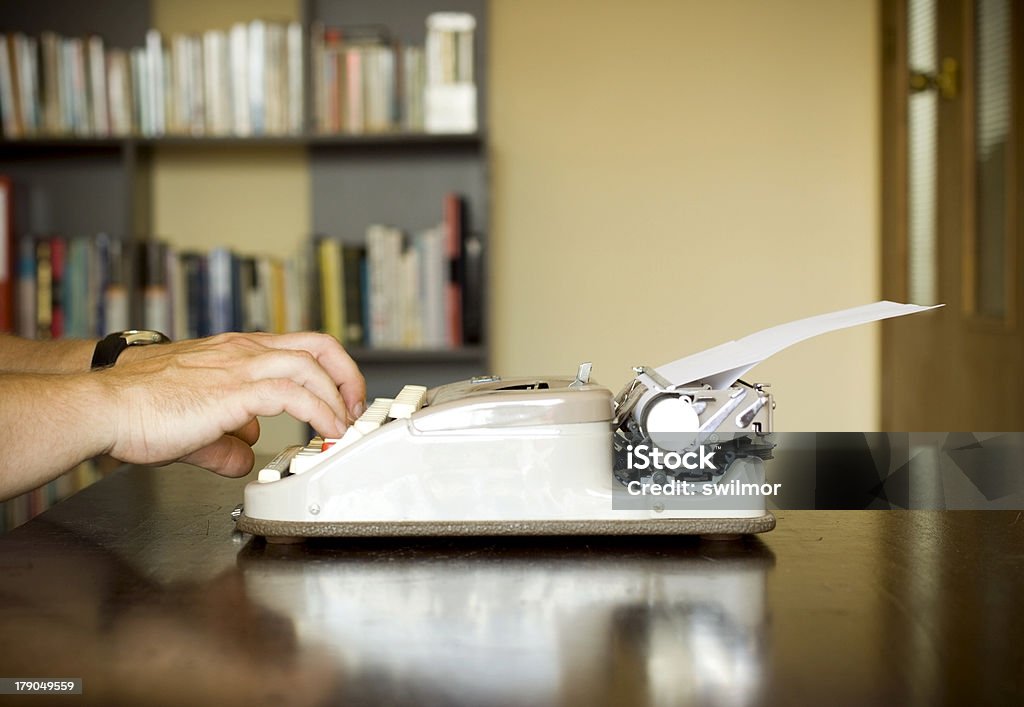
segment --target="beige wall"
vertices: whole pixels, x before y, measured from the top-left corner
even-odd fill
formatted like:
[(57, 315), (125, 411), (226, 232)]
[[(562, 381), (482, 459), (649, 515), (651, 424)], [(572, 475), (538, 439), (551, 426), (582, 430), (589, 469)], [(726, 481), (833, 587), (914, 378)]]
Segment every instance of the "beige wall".
[[(634, 364), (656, 365), (778, 322), (878, 299), (877, 28), (875, 2), (846, 0), (704, 1), (523, 0), (492, 3), (489, 79), (493, 170), (493, 237), (495, 370), (507, 373), (572, 372), (581, 360), (594, 360), (596, 378), (615, 389), (626, 381)], [(772, 383), (778, 401), (777, 428), (786, 430), (875, 429), (879, 420), (878, 330), (868, 326), (803, 344), (756, 368), (752, 379)]]

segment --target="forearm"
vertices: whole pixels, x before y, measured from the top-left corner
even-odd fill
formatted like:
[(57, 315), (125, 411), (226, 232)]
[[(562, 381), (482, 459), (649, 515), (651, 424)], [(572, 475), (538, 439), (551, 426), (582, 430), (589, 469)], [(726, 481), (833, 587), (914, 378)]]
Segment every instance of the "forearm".
[(44, 484), (83, 461), (108, 451), (112, 439), (109, 394), (95, 374), (46, 375), (38, 374), (0, 374), (0, 437), (5, 461), (0, 471), (0, 498), (8, 498)]
[(35, 341), (0, 333), (0, 373), (71, 373), (84, 372), (89, 370), (96, 341), (71, 339), (48, 341)]

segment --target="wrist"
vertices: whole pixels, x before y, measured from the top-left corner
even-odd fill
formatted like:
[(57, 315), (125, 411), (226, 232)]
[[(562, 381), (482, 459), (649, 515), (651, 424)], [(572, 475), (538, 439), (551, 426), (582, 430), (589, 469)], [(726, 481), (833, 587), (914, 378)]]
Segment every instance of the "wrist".
[(90, 363), (97, 341), (93, 339), (70, 339), (59, 342), (59, 348), (55, 351), (56, 357), (52, 365), (47, 367), (48, 370), (71, 373), (82, 373), (90, 371)]
[(54, 399), (63, 401), (61, 408), (65, 418), (59, 425), (65, 429), (79, 430), (77, 445), (85, 459), (109, 453), (116, 443), (118, 410), (118, 386), (113, 383), (111, 377), (99, 372), (88, 371), (57, 376), (49, 379), (48, 386), (56, 387)]

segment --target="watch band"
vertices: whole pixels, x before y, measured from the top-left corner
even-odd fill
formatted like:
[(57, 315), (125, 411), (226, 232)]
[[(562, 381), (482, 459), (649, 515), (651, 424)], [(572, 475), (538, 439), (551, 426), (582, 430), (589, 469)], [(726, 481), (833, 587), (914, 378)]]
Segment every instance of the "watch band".
[(169, 343), (170, 339), (160, 332), (149, 330), (129, 330), (110, 334), (98, 342), (94, 350), (91, 365), (91, 369), (100, 369), (114, 365), (122, 352), (129, 346), (136, 346)]

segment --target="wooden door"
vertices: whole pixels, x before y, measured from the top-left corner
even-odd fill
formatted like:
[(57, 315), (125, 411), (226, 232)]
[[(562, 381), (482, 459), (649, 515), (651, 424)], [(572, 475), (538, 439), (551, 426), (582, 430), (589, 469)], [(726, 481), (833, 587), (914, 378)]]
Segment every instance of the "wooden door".
[(883, 286), (886, 299), (927, 304), (946, 303), (941, 310), (883, 323), (883, 428), (887, 431), (1024, 431), (1024, 248), (1020, 247), (1024, 220), (1024, 166), (1022, 97), (1024, 4), (1013, 0), (882, 0)]

